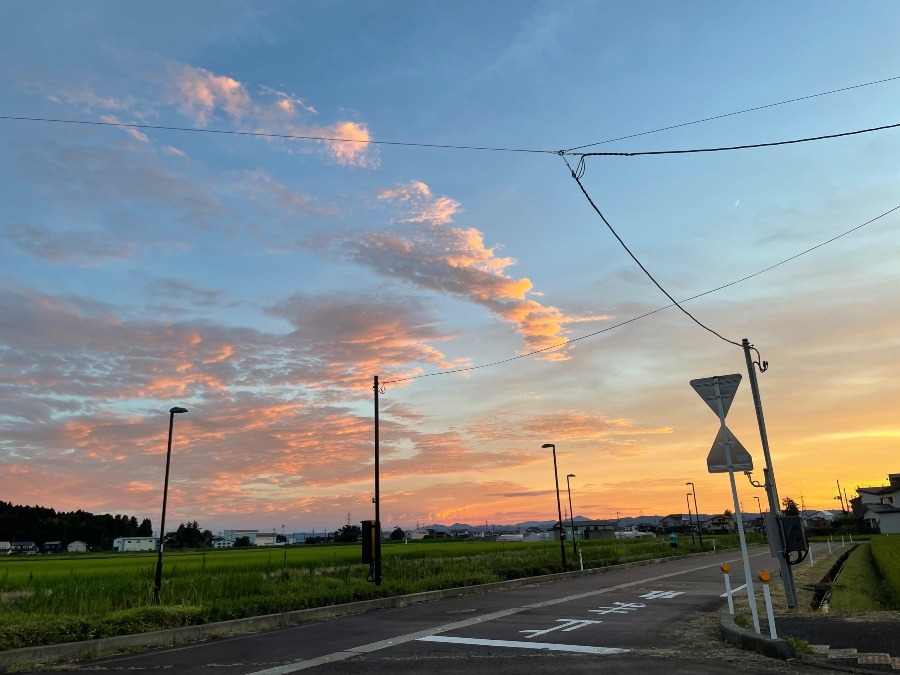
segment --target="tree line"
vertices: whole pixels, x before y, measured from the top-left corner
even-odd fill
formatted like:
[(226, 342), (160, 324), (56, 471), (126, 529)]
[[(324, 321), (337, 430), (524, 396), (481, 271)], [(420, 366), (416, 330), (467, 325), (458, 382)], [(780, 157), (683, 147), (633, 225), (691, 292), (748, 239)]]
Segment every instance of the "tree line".
[(37, 506), (14, 505), (8, 502), (0, 501), (0, 540), (9, 541), (32, 541), (40, 545), (49, 541), (61, 541), (64, 545), (73, 541), (82, 541), (93, 549), (107, 550), (112, 548), (114, 539), (118, 537), (152, 536), (152, 525), (150, 519), (144, 519), (139, 523), (135, 516), (105, 514), (97, 515), (81, 510), (69, 512), (59, 512), (52, 508)]

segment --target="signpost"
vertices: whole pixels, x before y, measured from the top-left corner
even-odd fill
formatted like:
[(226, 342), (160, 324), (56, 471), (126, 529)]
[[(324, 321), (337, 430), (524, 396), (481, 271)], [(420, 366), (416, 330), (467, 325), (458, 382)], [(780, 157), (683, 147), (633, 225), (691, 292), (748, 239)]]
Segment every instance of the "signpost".
[(725, 425), (725, 419), (741, 380), (740, 373), (692, 380), (690, 384), (717, 415), (720, 421), (720, 428), (707, 459), (709, 473), (728, 472), (730, 480), (734, 504), (734, 511), (740, 540), (747, 591), (755, 632), (761, 633), (759, 618), (742, 517), (734, 475), (734, 471), (752, 470), (752, 458), (749, 453), (737, 440)]

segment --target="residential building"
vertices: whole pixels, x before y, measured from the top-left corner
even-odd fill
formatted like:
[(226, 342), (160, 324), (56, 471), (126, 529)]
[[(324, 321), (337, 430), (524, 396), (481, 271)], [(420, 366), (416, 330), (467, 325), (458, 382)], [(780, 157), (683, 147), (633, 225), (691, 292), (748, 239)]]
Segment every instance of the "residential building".
[(713, 516), (702, 523), (703, 532), (711, 534), (732, 534), (736, 532), (737, 526), (734, 517), (729, 514), (722, 514)]
[[(603, 539), (611, 539), (615, 538), (616, 520), (576, 520), (574, 523), (574, 539), (577, 541)], [(559, 541), (560, 537), (560, 527), (558, 521), (551, 530), (553, 540)], [(564, 523), (563, 538), (567, 538), (572, 534), (573, 530), (571, 522)]]
[(660, 520), (659, 527), (662, 531), (667, 532), (675, 531), (676, 532), (685, 532), (689, 533), (691, 528), (692, 515), (679, 513), (677, 514), (670, 514), (664, 517)]
[(35, 542), (31, 541), (21, 541), (17, 542), (15, 541), (10, 543), (10, 553), (19, 553), (29, 555), (39, 554), (41, 552)]
[(88, 552), (88, 547), (86, 543), (80, 540), (76, 540), (67, 544), (67, 552), (72, 553), (84, 553)]
[(42, 549), (42, 553), (46, 554), (61, 553), (63, 549), (62, 541), (48, 541), (43, 544), (41, 548)]
[(895, 534), (900, 533), (900, 473), (893, 473), (888, 475), (888, 485), (876, 486), (865, 486), (856, 488), (858, 496), (851, 500), (851, 507), (855, 515), (862, 517), (867, 527), (873, 531), (885, 534)]
[(159, 541), (157, 537), (120, 537), (113, 540), (113, 549), (119, 552), (152, 551), (158, 550), (158, 545)]

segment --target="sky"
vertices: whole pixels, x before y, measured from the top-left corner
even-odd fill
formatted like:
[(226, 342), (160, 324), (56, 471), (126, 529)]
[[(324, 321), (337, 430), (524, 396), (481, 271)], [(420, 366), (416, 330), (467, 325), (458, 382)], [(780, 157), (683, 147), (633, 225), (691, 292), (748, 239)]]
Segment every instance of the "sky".
[[(64, 3), (10, 0), (0, 5), (0, 445), (5, 502), (150, 518), (159, 527), (171, 406), (189, 409), (174, 418), (166, 525), (196, 520), (204, 529), (331, 530), (374, 517), (374, 377), (379, 377), (380, 509), (384, 529), (434, 523), (507, 524), (557, 518), (553, 443), (564, 512), (596, 519), (685, 512), (692, 481), (701, 514), (734, 510), (728, 473), (708, 473), (706, 461), (720, 422), (689, 384), (694, 378), (743, 374), (726, 423), (754, 459), (753, 480), (762, 480), (763, 453), (741, 340), (748, 338), (768, 365), (758, 384), (779, 494), (809, 509), (837, 509), (838, 480), (848, 496), (900, 470), (900, 236), (900, 210), (870, 221), (900, 206), (900, 128), (782, 146), (708, 153), (586, 157), (581, 185), (609, 224), (655, 280), (697, 320), (679, 310), (637, 265), (590, 204), (572, 174), (583, 152), (652, 152), (770, 143), (860, 130), (900, 123), (900, 6), (894, 3), (501, 2), (246, 2)], [(737, 472), (738, 506), (747, 513), (766, 508), (765, 494)]]

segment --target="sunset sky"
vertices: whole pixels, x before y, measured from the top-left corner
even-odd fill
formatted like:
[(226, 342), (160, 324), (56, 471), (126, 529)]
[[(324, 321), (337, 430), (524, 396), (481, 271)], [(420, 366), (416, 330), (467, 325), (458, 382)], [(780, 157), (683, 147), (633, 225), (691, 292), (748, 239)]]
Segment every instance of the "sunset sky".
[[(725, 341), (690, 320), (645, 275), (592, 209), (557, 150), (623, 152), (696, 149), (795, 140), (900, 123), (900, 5), (894, 3), (440, 2), (6, 2), (0, 4), (0, 454), (5, 502), (150, 518), (158, 529), (170, 407), (190, 409), (176, 417), (166, 525), (197, 520), (204, 529), (328, 530), (373, 517), (373, 376), (386, 383), (380, 402), (382, 524), (386, 528), (431, 523), (507, 523), (556, 519), (553, 461), (544, 443), (556, 443), (563, 502), (570, 472), (575, 515), (593, 518), (681, 513), (692, 480), (703, 514), (733, 508), (727, 474), (709, 474), (705, 465), (719, 422), (689, 384), (692, 379), (737, 372), (744, 376), (727, 421), (762, 475), (763, 458), (743, 352), (728, 341), (751, 340), (770, 367), (759, 379), (779, 493), (813, 509), (837, 509), (837, 487), (880, 484), (900, 466), (900, 210), (870, 221), (900, 206), (900, 129), (766, 148), (712, 153), (586, 158), (583, 186), (628, 247), (670, 295), (682, 301), (743, 279), (683, 306)], [(737, 475), (743, 509), (754, 512), (765, 494)]]

